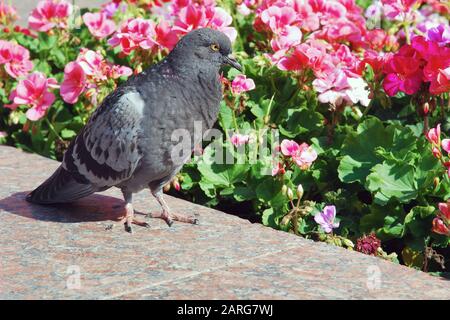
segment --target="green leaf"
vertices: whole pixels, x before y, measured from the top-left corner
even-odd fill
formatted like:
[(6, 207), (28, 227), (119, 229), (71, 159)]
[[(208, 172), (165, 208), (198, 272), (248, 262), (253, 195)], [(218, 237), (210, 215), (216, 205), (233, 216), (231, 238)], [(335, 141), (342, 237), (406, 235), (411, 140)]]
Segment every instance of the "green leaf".
[(412, 161), (417, 157), (417, 144), (416, 146), (417, 140), (413, 132), (410, 128), (396, 125), (392, 125), (387, 128), (387, 130), (392, 130), (392, 143), (387, 147), (377, 147), (376, 153), (382, 157), (386, 160)]
[(295, 138), (297, 135), (311, 132), (321, 130), (323, 127), (323, 116), (319, 113), (309, 109), (300, 109), (302, 110), (288, 109), (288, 116), (287, 120), (285, 124), (279, 127), (281, 133), (286, 136), (290, 138)]
[(233, 127), (233, 111), (226, 105), (224, 101), (223, 100), (220, 104), (220, 111), (219, 115), (220, 119), (220, 123), (223, 129), (225, 130)]
[[(222, 162), (227, 162), (224, 160), (235, 158), (225, 156), (225, 152), (231, 152), (218, 143), (213, 143), (205, 148), (203, 156), (198, 165), (198, 169), (202, 176), (199, 184), (201, 188), (208, 196), (213, 197), (215, 194), (214, 189), (224, 189), (232, 187), (234, 183), (246, 180), (245, 179), (245, 175), (249, 169), (249, 164), (233, 164), (219, 163)], [(217, 148), (223, 148), (224, 157), (221, 159), (215, 159), (215, 150), (220, 150)]]
[(342, 182), (349, 183), (357, 181), (364, 184), (366, 178), (369, 174), (371, 168), (382, 161), (380, 157), (376, 155), (375, 150), (378, 147), (388, 147), (392, 142), (392, 129), (386, 129), (378, 118), (369, 118), (358, 126), (357, 131), (349, 133), (344, 141), (342, 148), (342, 153), (344, 156), (339, 164), (338, 171), (339, 177)]
[(435, 211), (436, 211), (435, 207), (431, 206), (417, 206), (412, 208), (405, 218), (405, 225), (407, 228), (415, 238), (425, 237), (429, 232), (431, 225), (431, 221)]
[(363, 216), (360, 220), (360, 230), (364, 233), (376, 232), (377, 236), (382, 240), (387, 240), (395, 238), (401, 238), (405, 232), (404, 222), (405, 214), (401, 206), (392, 203), (385, 206), (380, 206), (375, 204), (370, 206), (370, 213)]
[(277, 208), (284, 206), (287, 202), (287, 198), (281, 193), (281, 190), (283, 183), (282, 181), (278, 180), (273, 181), (273, 177), (268, 177), (259, 183), (256, 188), (256, 195), (259, 200), (270, 205), (271, 206)]
[(414, 166), (392, 161), (387, 161), (377, 165), (371, 169), (372, 173), (367, 177), (366, 188), (375, 194), (374, 201), (379, 204), (384, 205), (392, 198), (395, 198), (401, 202), (406, 203), (417, 197), (418, 193), (417, 183), (414, 178)]
[(269, 208), (265, 210), (264, 210), (262, 214), (262, 223), (266, 226), (277, 227), (277, 224), (275, 220), (274, 210), (273, 208)]
[(47, 51), (51, 49), (56, 45), (57, 41), (57, 36), (53, 36), (49, 35), (48, 34), (43, 32), (39, 32), (38, 35), (39, 42), (39, 46), (40, 50), (45, 51)]
[(252, 200), (252, 199), (256, 198), (256, 193), (254, 189), (250, 187), (246, 186), (239, 186), (234, 189), (234, 193), (233, 195), (236, 200), (241, 202), (242, 201)]
[(52, 59), (58, 67), (62, 69), (65, 65), (67, 62), (67, 58), (64, 53), (63, 51), (58, 48), (54, 48), (51, 52), (52, 55)]
[(67, 129), (63, 129), (60, 133), (61, 137), (64, 139), (70, 139), (74, 137), (75, 135), (76, 137), (76, 132), (72, 130)]

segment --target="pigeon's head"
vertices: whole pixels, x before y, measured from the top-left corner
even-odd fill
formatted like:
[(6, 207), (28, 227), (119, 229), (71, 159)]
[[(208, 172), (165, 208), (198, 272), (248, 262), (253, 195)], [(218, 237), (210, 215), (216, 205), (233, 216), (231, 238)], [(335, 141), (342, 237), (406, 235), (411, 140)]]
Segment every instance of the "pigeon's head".
[(201, 28), (190, 32), (183, 37), (177, 44), (170, 55), (177, 57), (175, 59), (189, 60), (190, 63), (195, 63), (201, 66), (209, 66), (216, 67), (218, 69), (224, 65), (229, 65), (241, 71), (242, 67), (231, 54), (232, 49), (230, 40), (225, 34), (219, 31), (207, 28)]

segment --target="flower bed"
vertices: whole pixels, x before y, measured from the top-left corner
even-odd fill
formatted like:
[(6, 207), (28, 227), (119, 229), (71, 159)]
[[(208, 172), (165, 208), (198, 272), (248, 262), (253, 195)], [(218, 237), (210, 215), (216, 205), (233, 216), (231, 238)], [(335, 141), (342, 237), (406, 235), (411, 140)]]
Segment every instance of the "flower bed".
[[(264, 224), (309, 238), (384, 258), (427, 271), (443, 271), (449, 259), (450, 217), (447, 200), (450, 196), (450, 139), (445, 138), (449, 133), (450, 49), (449, 6), (440, 1), (400, 0), (365, 1), (341, 0), (307, 0), (285, 1), (260, 0), (216, 1), (212, 0), (160, 1), (132, 0), (112, 1), (95, 10), (78, 9), (67, 1), (42, 0), (28, 17), (28, 29), (14, 25), (18, 14), (6, 1), (0, 1), (0, 99), (0, 143), (5, 143), (60, 160), (71, 140), (82, 127), (98, 104), (128, 77), (161, 60), (184, 34), (196, 28), (208, 27), (223, 31), (234, 44), (236, 56), (244, 68), (244, 74), (230, 69), (223, 73), (224, 95), (216, 127), (224, 133), (225, 139), (205, 144), (166, 189), (199, 203), (222, 208), (240, 208), (259, 216)], [(206, 161), (220, 150), (235, 160), (223, 164)]]

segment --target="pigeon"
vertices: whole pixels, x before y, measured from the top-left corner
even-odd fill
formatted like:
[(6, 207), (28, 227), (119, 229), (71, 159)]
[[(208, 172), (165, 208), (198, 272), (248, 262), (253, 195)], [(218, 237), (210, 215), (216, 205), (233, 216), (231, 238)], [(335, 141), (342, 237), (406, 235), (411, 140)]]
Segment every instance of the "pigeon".
[[(108, 95), (94, 112), (85, 126), (71, 142), (58, 169), (44, 182), (26, 197), (29, 202), (37, 204), (50, 204), (69, 203), (92, 194), (114, 187), (120, 188), (125, 201), (123, 223), (126, 231), (133, 232), (132, 224), (149, 226), (135, 218), (132, 202), (132, 195), (148, 187), (161, 207), (163, 212), (149, 214), (150, 217), (163, 219), (170, 227), (174, 221), (196, 224), (198, 220), (193, 217), (172, 213), (163, 198), (163, 187), (172, 180), (190, 158), (195, 147), (200, 144), (203, 133), (212, 128), (217, 119), (223, 90), (220, 75), (221, 67), (228, 65), (241, 71), (241, 66), (231, 54), (231, 42), (225, 34), (219, 31), (207, 28), (201, 28), (190, 32), (181, 38), (166, 58), (130, 78)], [(202, 134), (190, 140), (189, 153), (182, 155), (182, 160), (174, 160), (173, 153), (178, 141), (173, 142), (172, 133), (176, 130), (183, 130), (194, 137), (194, 126), (196, 122), (201, 124)]]

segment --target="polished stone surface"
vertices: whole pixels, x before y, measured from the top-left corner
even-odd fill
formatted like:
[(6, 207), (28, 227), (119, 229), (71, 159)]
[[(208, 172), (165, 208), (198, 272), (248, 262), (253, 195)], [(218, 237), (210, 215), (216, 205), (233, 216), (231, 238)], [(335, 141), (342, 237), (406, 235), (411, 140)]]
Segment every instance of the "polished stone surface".
[[(376, 258), (321, 243), (317, 243), (255, 224), (231, 215), (167, 196), (169, 206), (176, 212), (199, 215), (200, 225), (175, 224), (170, 228), (160, 219), (150, 219), (151, 228), (135, 227), (135, 234), (128, 234), (117, 222), (122, 214), (122, 203), (120, 191), (115, 189), (83, 199), (71, 205), (47, 206), (31, 205), (24, 200), (26, 193), (45, 179), (58, 166), (57, 162), (0, 145), (0, 281), (0, 298), (7, 299), (190, 299), (403, 299), (450, 299), (450, 281), (435, 277)], [(148, 192), (143, 191), (135, 196), (135, 207), (141, 214), (160, 209)]]

